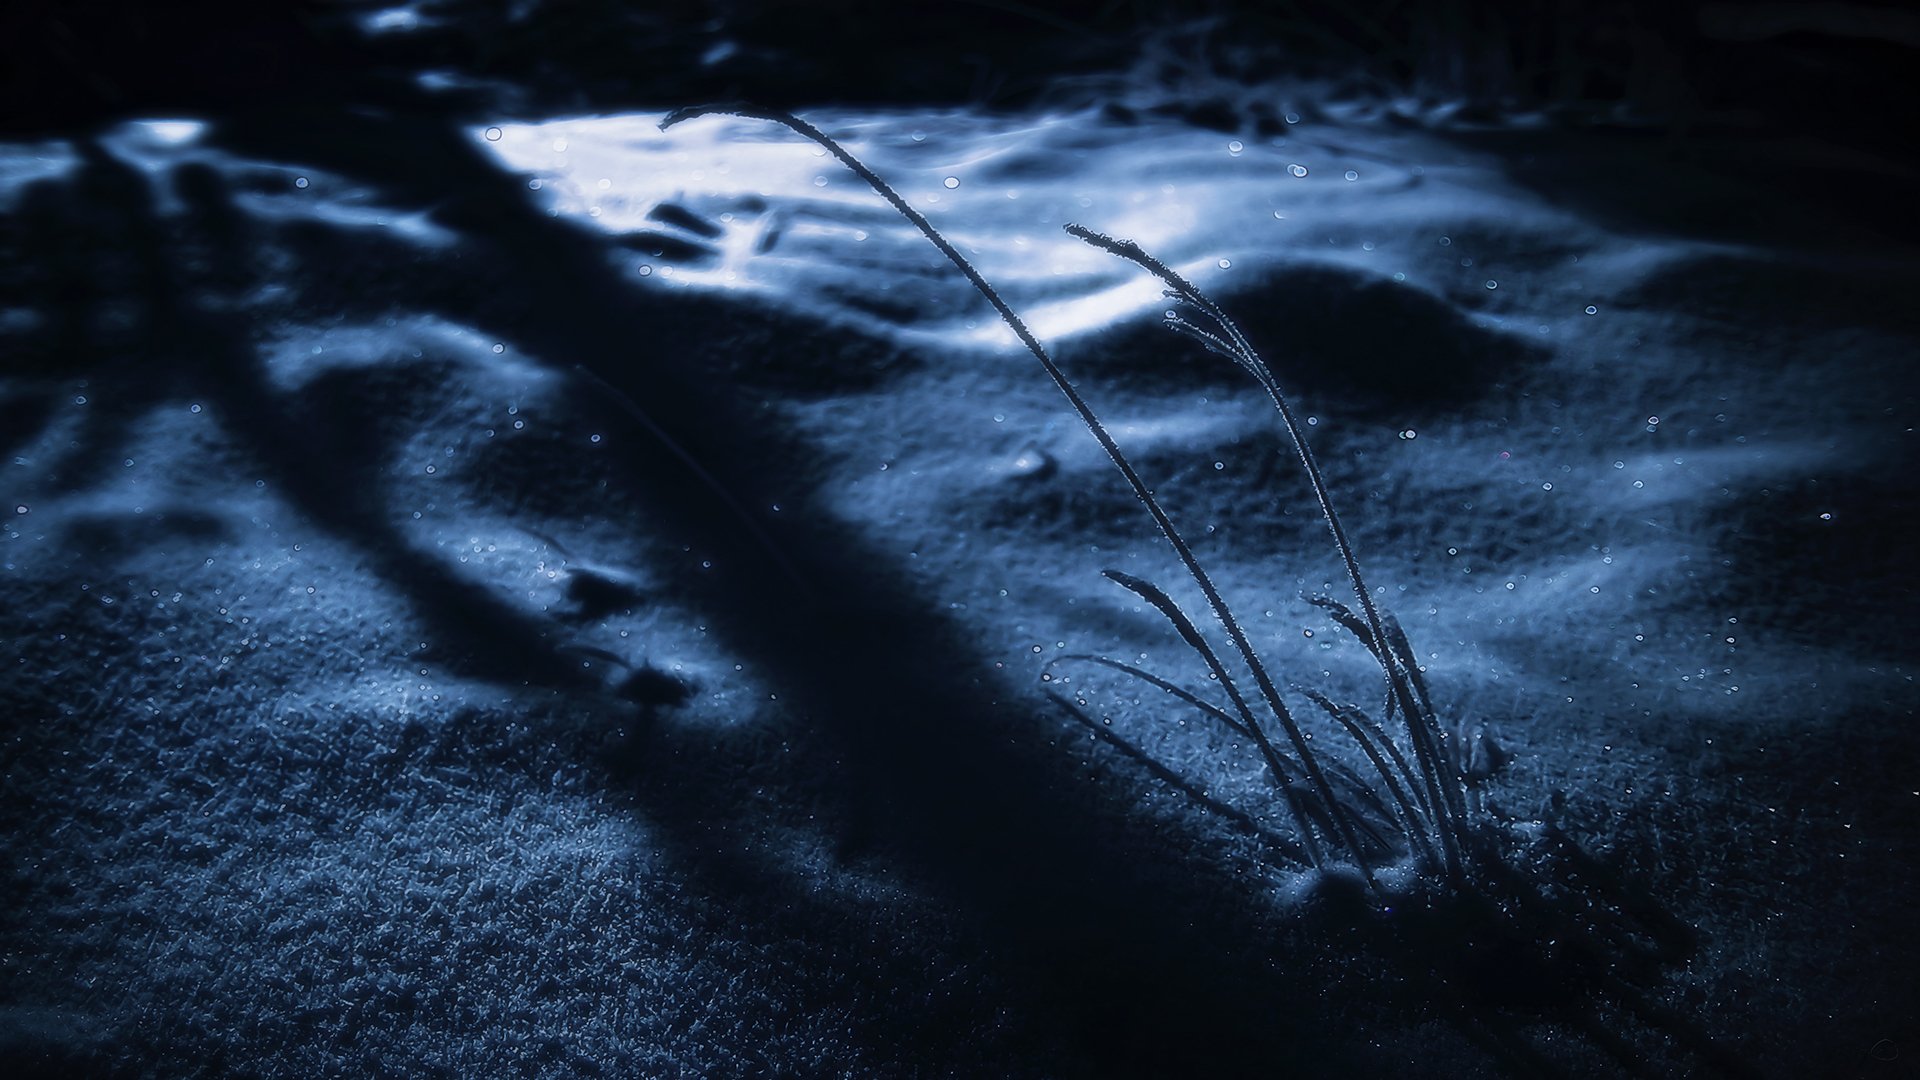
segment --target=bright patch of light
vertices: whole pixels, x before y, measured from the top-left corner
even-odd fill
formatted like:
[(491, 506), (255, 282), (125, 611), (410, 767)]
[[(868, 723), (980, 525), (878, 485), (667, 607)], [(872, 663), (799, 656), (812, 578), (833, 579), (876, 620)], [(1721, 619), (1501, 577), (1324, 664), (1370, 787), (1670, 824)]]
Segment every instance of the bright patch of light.
[[(1130, 281), (1083, 296), (1030, 306), (1022, 315), (1032, 331), (1044, 340), (1057, 340), (1110, 327), (1152, 307), (1164, 305), (1163, 288), (1158, 281), (1143, 274)], [(1008, 326), (996, 319), (976, 330), (971, 336), (975, 342), (1005, 344), (1016, 340)]]
[(423, 18), (415, 8), (408, 6), (398, 6), (366, 14), (359, 19), (359, 25), (365, 31), (372, 34), (414, 31), (423, 25)]
[[(1361, 187), (1369, 216), (1405, 216), (1400, 194), (1415, 187), (1404, 170), (1370, 166), (1366, 184), (1336, 190), (1290, 182), (1289, 160), (1262, 146), (1242, 146), (1242, 162), (1261, 167), (1219, 169), (1213, 137), (1174, 122), (1113, 127), (1087, 111), (1020, 118), (947, 113), (810, 110), (806, 117), (881, 175), (961, 251), (1044, 340), (1067, 338), (1154, 313), (1163, 306), (1159, 285), (1140, 270), (1067, 236), (1061, 226), (1072, 222), (1136, 242), (1206, 287), (1259, 281), (1264, 270), (1318, 239), (1315, 262), (1359, 259), (1360, 251), (1329, 250), (1314, 228), (1277, 229), (1273, 216), (1284, 212), (1289, 225), (1313, 226), (1331, 212), (1351, 215)], [(1004, 351), (1014, 342), (1009, 329), (912, 224), (821, 148), (774, 123), (723, 116), (700, 117), (661, 133), (658, 114), (638, 113), (529, 123), (481, 122), (468, 130), (474, 145), (519, 179), (544, 211), (618, 238), (617, 269), (636, 285), (748, 295), (830, 317), (843, 317), (905, 343)], [(1307, 162), (1337, 153), (1305, 136), (1290, 139), (1287, 153)], [(1436, 185), (1426, 185), (1421, 213), (1430, 213)]]
[(145, 131), (154, 141), (167, 146), (181, 146), (196, 141), (207, 127), (203, 122), (187, 120), (158, 120), (136, 122), (134, 127)]

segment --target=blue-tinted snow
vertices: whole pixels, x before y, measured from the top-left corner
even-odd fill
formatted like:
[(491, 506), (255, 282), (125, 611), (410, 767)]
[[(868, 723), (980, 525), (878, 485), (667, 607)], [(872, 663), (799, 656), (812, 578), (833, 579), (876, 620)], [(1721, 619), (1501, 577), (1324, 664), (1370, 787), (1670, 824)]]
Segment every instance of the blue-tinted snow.
[[(1389, 1070), (1440, 1040), (1450, 1061), (1482, 1061), (1417, 1007), (1384, 1019), (1344, 938), (1289, 939), (1320, 882), (1261, 834), (1285, 831), (1257, 755), (1123, 677), (1057, 658), (1104, 653), (1210, 691), (1179, 639), (1100, 570), (1152, 577), (1199, 611), (1146, 519), (1040, 370), (922, 237), (817, 148), (768, 123), (711, 117), (659, 133), (658, 114), (472, 122), (456, 137), (535, 211), (463, 204), (492, 171), (412, 199), (315, 135), (314, 156), (240, 149), (215, 126), (167, 116), (0, 151), (0, 197), (36, 231), (9, 232), (0, 476), (10, 830), (23, 921), (7, 931), (10, 1036), (124, 1066), (183, 1070), (218, 1049), (238, 1071), (670, 1072), (896, 1073), (937, 1058), (968, 1072), (1073, 1071), (1113, 1007), (1133, 1026), (1252, 995), (1261, 1051), (1309, 1049)], [(1200, 130), (1171, 117), (835, 109), (807, 111), (938, 224), (1033, 323), (1167, 502), (1282, 679), (1368, 700), (1366, 657), (1301, 595), (1341, 591), (1340, 571), (1265, 399), (1241, 374), (1155, 326), (1164, 300), (1144, 276), (1060, 232), (1069, 221), (1140, 242), (1222, 299), (1292, 388), (1372, 581), (1405, 624), (1448, 715), (1489, 729), (1518, 756), (1486, 794), (1528, 836), (1556, 821), (1628, 868), (1712, 942), (1673, 990), (1710, 1029), (1765, 1046), (1805, 1018), (1780, 979), (1822, 980), (1885, 941), (1887, 867), (1911, 849), (1901, 731), (1912, 695), (1893, 521), (1909, 501), (1911, 321), (1898, 308), (1911, 256), (1838, 257), (1618, 223), (1573, 196), (1518, 183), (1504, 160), (1430, 133), (1317, 116), (1276, 139)], [(1852, 1019), (1781, 1051), (1823, 1055), (1892, 1026), (1871, 982), (1821, 983)], [(1050, 709), (1041, 675), (1112, 733), (1106, 742)], [(800, 563), (797, 587), (773, 570), (762, 539)], [(1117, 748), (1115, 736), (1192, 787), (1187, 793)], [(638, 421), (575, 365), (634, 398)], [(1086, 991), (1084, 1032), (1056, 1016)]]

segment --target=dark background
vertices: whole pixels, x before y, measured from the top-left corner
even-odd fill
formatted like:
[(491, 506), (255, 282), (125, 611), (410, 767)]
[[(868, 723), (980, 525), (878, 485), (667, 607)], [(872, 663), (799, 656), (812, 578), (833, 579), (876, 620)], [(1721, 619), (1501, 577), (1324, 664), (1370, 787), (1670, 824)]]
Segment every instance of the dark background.
[(648, 4), (605, 2), (441, 3), (421, 7), (421, 29), (368, 42), (354, 26), (377, 5), (223, 0), (168, 7), (111, 0), (29, 0), (9, 6), (0, 27), (6, 128), (33, 131), (164, 109), (225, 113), (375, 94), (384, 82), (428, 68), (511, 82), (533, 108), (602, 108), (740, 96), (783, 107), (835, 102), (1027, 104), (1063, 73), (1119, 71), (1138, 57), (1144, 36), (1179, 28), (1186, 59), (1209, 61), (1220, 75), (1325, 75), (1373, 90), (1430, 94), (1507, 107), (1557, 107), (1572, 116), (1623, 103), (1673, 123), (1739, 124), (1779, 131), (1808, 130), (1891, 149), (1905, 145), (1889, 122), (1911, 112), (1917, 90), (1907, 71), (1920, 44), (1920, 17), (1902, 3), (1527, 2), (1159, 3), (1083, 0), (1053, 3), (936, 0), (908, 6), (869, 0)]

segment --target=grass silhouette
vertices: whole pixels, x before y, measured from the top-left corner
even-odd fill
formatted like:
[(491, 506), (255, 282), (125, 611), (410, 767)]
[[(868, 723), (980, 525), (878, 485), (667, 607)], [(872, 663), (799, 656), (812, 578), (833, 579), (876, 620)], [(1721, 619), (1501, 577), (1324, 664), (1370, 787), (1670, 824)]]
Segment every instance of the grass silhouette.
[[(1460, 834), (1466, 814), (1462, 783), (1403, 632), (1374, 602), (1303, 432), (1274, 374), (1223, 310), (1180, 275), (1133, 243), (1069, 224), (1067, 233), (1132, 262), (1158, 277), (1181, 310), (1168, 313), (1167, 325), (1242, 366), (1270, 396), (1304, 467), (1358, 600), (1359, 614), (1334, 601), (1322, 604), (1367, 646), (1382, 670), (1386, 685), (1385, 718), (1399, 717), (1411, 758), (1364, 711), (1306, 692), (1350, 736), (1374, 776), (1371, 782), (1321, 755), (1303, 730), (1233, 611), (1169, 515), (1085, 398), (1044, 346), (986, 278), (921, 214), (876, 173), (824, 132), (788, 112), (737, 103), (680, 108), (661, 119), (662, 130), (699, 116), (728, 115), (776, 122), (817, 143), (870, 185), (946, 256), (989, 303), (1041, 365), (1140, 501), (1188, 573), (1253, 683), (1254, 695), (1247, 694), (1207, 638), (1164, 590), (1147, 581), (1110, 569), (1105, 575), (1161, 612), (1227, 693), (1233, 711), (1206, 710), (1254, 744), (1291, 815), (1309, 864), (1321, 870), (1337, 859), (1355, 867), (1373, 890), (1381, 890), (1374, 870), (1384, 857), (1399, 858), (1401, 845), (1387, 844), (1366, 809), (1390, 803), (1409, 852), (1426, 868), (1457, 880), (1463, 872)], [(1165, 688), (1166, 682), (1122, 664), (1119, 668)], [(1187, 702), (1207, 708), (1196, 696), (1183, 695)]]
[[(1067, 695), (1046, 691), (1072, 718), (1161, 781), (1258, 840), (1283, 863), (1314, 868), (1334, 900), (1313, 925), (1361, 950), (1377, 950), (1447, 1018), (1511, 1072), (1538, 1075), (1561, 1071), (1542, 1051), (1565, 1034), (1585, 1047), (1591, 1063), (1610, 1062), (1631, 1074), (1666, 1075), (1685, 1058), (1720, 1075), (1753, 1075), (1753, 1067), (1661, 999), (1660, 972), (1695, 955), (1695, 933), (1552, 822), (1509, 822), (1467, 797), (1505, 755), (1487, 738), (1448, 738), (1402, 625), (1373, 598), (1314, 455), (1274, 372), (1224, 310), (1171, 268), (1133, 243), (1069, 223), (1066, 232), (1157, 277), (1173, 305), (1164, 324), (1241, 367), (1267, 392), (1308, 478), (1351, 587), (1354, 605), (1324, 595), (1306, 598), (1367, 648), (1385, 681), (1380, 719), (1308, 687), (1292, 688), (1345, 734), (1358, 756), (1342, 762), (1329, 738), (1314, 742), (1298, 722), (1234, 613), (1155, 494), (1055, 359), (992, 285), (932, 224), (864, 163), (810, 123), (783, 111), (733, 103), (676, 110), (661, 120), (663, 129), (699, 116), (722, 114), (776, 122), (818, 144), (867, 182), (961, 271), (1035, 357), (1142, 504), (1203, 597), (1229, 647), (1222, 650), (1160, 585), (1110, 568), (1103, 575), (1160, 613), (1224, 689), (1226, 707), (1130, 663), (1087, 654), (1055, 657), (1041, 678), (1063, 662), (1102, 666), (1151, 685), (1254, 745), (1293, 823), (1294, 836), (1278, 835), (1086, 714)], [(1388, 888), (1380, 871), (1412, 866)], [(1543, 1022), (1558, 1026), (1534, 1039), (1528, 1028)], [(1252, 679), (1252, 693), (1242, 686), (1231, 659)], [(1350, 890), (1336, 884), (1357, 876), (1364, 885)]]

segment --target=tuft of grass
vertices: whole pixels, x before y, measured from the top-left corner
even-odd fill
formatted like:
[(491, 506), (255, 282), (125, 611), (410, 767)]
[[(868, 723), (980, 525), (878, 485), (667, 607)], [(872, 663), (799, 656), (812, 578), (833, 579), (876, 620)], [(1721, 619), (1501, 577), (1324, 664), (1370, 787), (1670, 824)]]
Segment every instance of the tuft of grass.
[[(1174, 304), (1165, 325), (1244, 369), (1268, 393), (1312, 487), (1354, 593), (1355, 606), (1325, 595), (1307, 598), (1368, 649), (1383, 675), (1381, 720), (1305, 686), (1292, 688), (1344, 732), (1360, 760), (1345, 763), (1307, 738), (1233, 612), (1169, 516), (1099, 418), (1040, 341), (973, 265), (879, 176), (820, 130), (788, 113), (743, 104), (679, 109), (662, 120), (663, 129), (700, 115), (725, 114), (777, 122), (820, 145), (859, 175), (935, 245), (985, 297), (1047, 373), (1141, 502), (1197, 587), (1254, 687), (1248, 694), (1207, 633), (1157, 584), (1110, 568), (1103, 575), (1159, 612), (1220, 684), (1229, 702), (1225, 707), (1135, 665), (1089, 654), (1056, 657), (1041, 675), (1046, 682), (1063, 662), (1104, 666), (1155, 687), (1255, 746), (1294, 824), (1294, 837), (1274, 835), (1251, 816), (1214, 798), (1082, 711), (1067, 695), (1046, 691), (1075, 721), (1166, 784), (1265, 844), (1278, 858), (1340, 875), (1346, 863), (1381, 900), (1372, 927), (1385, 933), (1400, 970), (1432, 991), (1434, 1001), (1461, 1030), (1512, 1071), (1545, 1075), (1556, 1071), (1529, 1036), (1529, 1024), (1553, 1018), (1597, 1056), (1637, 1075), (1656, 1067), (1641, 1046), (1659, 1042), (1671, 1067), (1686, 1059), (1719, 1075), (1754, 1075), (1754, 1069), (1649, 990), (1661, 971), (1695, 954), (1693, 932), (1553, 824), (1497, 826), (1484, 809), (1468, 803), (1469, 788), (1497, 768), (1504, 752), (1482, 733), (1450, 747), (1404, 629), (1371, 595), (1315, 458), (1278, 379), (1225, 311), (1175, 271), (1134, 244), (1070, 223), (1065, 231), (1156, 276)], [(1396, 905), (1386, 895), (1376, 871), (1406, 857), (1445, 886), (1418, 905)]]
[[(1311, 689), (1300, 692), (1348, 734), (1364, 761), (1364, 769), (1351, 768), (1322, 754), (1303, 730), (1232, 609), (1169, 515), (1085, 398), (1026, 324), (970, 262), (882, 178), (821, 130), (789, 113), (740, 103), (682, 108), (662, 118), (662, 130), (696, 117), (720, 114), (777, 122), (821, 146), (870, 185), (955, 265), (1035, 357), (1140, 501), (1200, 592), (1254, 687), (1249, 695), (1205, 634), (1159, 585), (1110, 569), (1104, 575), (1160, 612), (1221, 685), (1232, 707), (1229, 712), (1182, 691), (1177, 696), (1253, 742), (1294, 822), (1301, 849), (1316, 870), (1338, 861), (1352, 865), (1377, 892), (1376, 867), (1404, 852), (1453, 881), (1463, 875), (1462, 835), (1467, 815), (1463, 784), (1407, 641), (1397, 622), (1375, 604), (1309, 445), (1277, 378), (1225, 311), (1172, 269), (1134, 244), (1069, 223), (1068, 234), (1133, 263), (1160, 279), (1178, 309), (1168, 313), (1167, 326), (1246, 369), (1270, 396), (1310, 482), (1357, 599), (1358, 613), (1335, 600), (1316, 601), (1367, 646), (1382, 670), (1385, 686), (1384, 719), (1398, 724), (1404, 748), (1358, 706), (1339, 706)], [(1098, 661), (1168, 690), (1173, 684), (1129, 665)], [(1384, 820), (1398, 823), (1402, 843), (1389, 843), (1377, 825)]]

